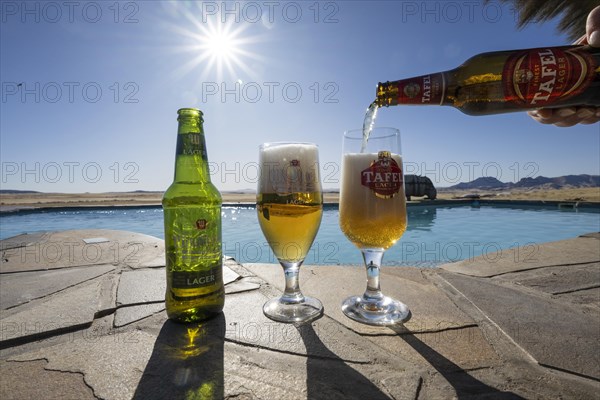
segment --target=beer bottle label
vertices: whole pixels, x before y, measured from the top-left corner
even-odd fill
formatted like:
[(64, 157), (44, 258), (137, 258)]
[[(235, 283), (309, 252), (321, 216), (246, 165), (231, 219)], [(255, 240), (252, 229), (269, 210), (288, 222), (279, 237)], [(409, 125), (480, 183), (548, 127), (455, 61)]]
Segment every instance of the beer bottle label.
[(174, 289), (191, 289), (218, 284), (222, 281), (222, 268), (221, 263), (218, 263), (207, 270), (199, 271), (173, 271), (171, 277), (171, 287)]
[(164, 208), (165, 228), (165, 234), (166, 266), (170, 279), (171, 288), (178, 289), (189, 289), (222, 284), (222, 247), (221, 240), (220, 207), (188, 207), (184, 208)]
[(384, 198), (391, 198), (401, 190), (403, 183), (403, 178), (402, 169), (392, 157), (390, 151), (380, 151), (378, 154), (378, 159), (373, 161), (370, 166), (361, 172), (361, 184), (371, 189), (377, 197)]
[(204, 138), (202, 134), (198, 133), (188, 133), (186, 134), (178, 134), (177, 139), (176, 154), (181, 155), (200, 155), (202, 160), (207, 161), (207, 155)]
[(503, 69), (503, 80), (505, 100), (528, 108), (535, 107), (542, 107), (574, 97), (583, 92), (590, 84), (594, 78), (594, 60), (590, 54), (577, 48), (573, 49), (557, 48), (540, 48), (517, 52), (508, 58)]
[[(409, 104), (432, 105), (441, 105), (444, 98), (446, 87), (443, 73), (436, 73), (425, 75), (389, 83), (387, 84), (393, 87), (387, 87), (387, 93), (394, 98), (391, 104)], [(385, 86), (386, 84), (379, 84)], [(394, 87), (391, 85), (397, 85)]]

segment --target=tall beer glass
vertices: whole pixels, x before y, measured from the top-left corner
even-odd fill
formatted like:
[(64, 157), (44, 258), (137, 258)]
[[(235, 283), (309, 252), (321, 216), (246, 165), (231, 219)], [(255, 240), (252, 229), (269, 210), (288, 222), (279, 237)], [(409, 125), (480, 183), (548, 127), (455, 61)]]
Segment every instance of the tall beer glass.
[(384, 252), (398, 241), (407, 228), (406, 207), (403, 178), (399, 130), (391, 128), (374, 128), (367, 143), (363, 143), (363, 130), (346, 131), (344, 135), (339, 211), (341, 229), (349, 240), (361, 250), (366, 267), (367, 279), (367, 288), (363, 296), (351, 296), (342, 303), (342, 309), (345, 315), (354, 320), (371, 325), (391, 325), (410, 319), (410, 311), (406, 305), (383, 294), (380, 289), (380, 269)]
[(268, 301), (263, 307), (264, 314), (271, 319), (282, 322), (304, 322), (312, 320), (322, 315), (323, 307), (320, 300), (302, 295), (299, 286), (299, 269), (310, 249), (321, 223), (323, 198), (319, 175), (318, 150), (316, 145), (309, 143), (281, 143), (263, 143), (259, 149), (260, 176), (257, 193), (257, 210), (260, 226), (270, 246), (283, 268), (285, 277), (285, 290), (281, 297)]

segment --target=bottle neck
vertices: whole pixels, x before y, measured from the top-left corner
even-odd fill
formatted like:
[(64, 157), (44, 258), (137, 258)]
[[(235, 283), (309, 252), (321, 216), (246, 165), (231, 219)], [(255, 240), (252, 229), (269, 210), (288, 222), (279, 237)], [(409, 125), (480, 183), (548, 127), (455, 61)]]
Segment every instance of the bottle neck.
[(201, 118), (184, 118), (180, 115), (177, 139), (177, 143), (175, 163), (175, 172), (174, 181), (178, 183), (210, 183), (210, 178), (204, 133)]
[(378, 83), (376, 102), (379, 106), (392, 106), (401, 104), (420, 105), (442, 105), (445, 101), (447, 83), (445, 73), (441, 72), (395, 81), (382, 83)]

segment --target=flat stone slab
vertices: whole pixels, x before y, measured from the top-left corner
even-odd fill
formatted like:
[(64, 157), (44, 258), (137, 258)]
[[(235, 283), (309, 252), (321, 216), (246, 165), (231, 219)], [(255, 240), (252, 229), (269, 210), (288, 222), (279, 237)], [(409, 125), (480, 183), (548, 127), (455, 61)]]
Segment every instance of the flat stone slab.
[(3, 274), (0, 278), (0, 308), (5, 309), (29, 302), (29, 301), (43, 297), (105, 274), (115, 270), (114, 265), (99, 265), (87, 267), (78, 267), (65, 269), (44, 271), (26, 272), (11, 274)]
[[(428, 332), (454, 328), (474, 326), (474, 321), (454, 305), (444, 292), (427, 280), (423, 269), (411, 267), (382, 267), (381, 284), (383, 293), (407, 304), (412, 313), (412, 317), (404, 326), (408, 332)], [(369, 326), (351, 320), (342, 313), (341, 304), (344, 299), (353, 294), (362, 295), (366, 288), (366, 272), (364, 267), (350, 266), (302, 266), (300, 270), (300, 288), (305, 295), (317, 297), (323, 304), (327, 315), (356, 332), (363, 334), (382, 334), (395, 335), (396, 333), (386, 328)], [(244, 266), (282, 292), (284, 288), (284, 280), (282, 268), (274, 264), (244, 264)]]
[(102, 286), (101, 280), (94, 280), (72, 289), (43, 298), (17, 308), (15, 313), (7, 316), (4, 310), (0, 316), (0, 343), (12, 341), (30, 336), (34, 337), (47, 335), (67, 329), (85, 326), (91, 324), (99, 307), (99, 296)]
[(471, 276), (484, 277), (490, 277), (508, 273), (552, 266), (593, 263), (600, 262), (600, 240), (593, 236), (584, 236), (573, 239), (539, 244), (532, 244), (516, 248), (499, 251), (457, 262), (443, 265), (439, 267), (448, 271)]
[[(128, 266), (134, 268), (164, 266), (164, 241), (154, 237), (137, 233), (113, 230), (73, 230), (54, 232), (48, 232), (43, 235), (36, 236), (34, 240), (26, 235), (21, 235), (14, 238), (6, 239), (10, 243), (18, 243), (19, 237), (23, 237), (24, 246), (9, 248), (3, 251), (3, 261), (0, 265), (0, 273), (30, 271), (73, 267), (78, 266), (108, 264)], [(107, 241), (94, 241), (86, 244), (86, 239), (96, 239), (103, 238)]]
[[(226, 298), (224, 312), (227, 318), (226, 338), (233, 342), (255, 347), (266, 348), (278, 351), (300, 355), (305, 355), (307, 350), (299, 330), (294, 324), (284, 324), (270, 320), (263, 314), (262, 309), (265, 302), (270, 300), (271, 296), (267, 296), (259, 291), (253, 291), (232, 295)], [(314, 329), (318, 334), (321, 340), (339, 349), (339, 353), (341, 358), (355, 362), (368, 362), (370, 356), (368, 352), (362, 353), (355, 351), (350, 351), (354, 348), (359, 347), (362, 340), (359, 336), (354, 336), (354, 344), (344, 343), (347, 338), (348, 330), (329, 318), (321, 318), (313, 323)], [(340, 347), (340, 342), (345, 344)]]
[(261, 285), (260, 281), (256, 278), (249, 277), (247, 278), (242, 278), (238, 280), (229, 283), (225, 285), (225, 291), (226, 295), (229, 294), (237, 293), (255, 290), (259, 289)]
[(138, 304), (142, 304), (152, 302), (164, 302), (166, 287), (166, 273), (164, 268), (154, 269), (142, 269), (122, 272), (120, 278), (118, 287), (116, 300), (117, 306)]
[(550, 294), (559, 294), (573, 292), (595, 288), (600, 297), (600, 262), (595, 263), (549, 267), (526, 271), (511, 273), (499, 276), (493, 279), (499, 281), (510, 282), (535, 289)]
[(436, 332), (406, 334), (403, 329), (398, 329), (399, 336), (384, 335), (364, 337), (396, 356), (424, 367), (434, 366), (438, 370), (453, 372), (475, 369), (492, 368), (502, 365), (502, 361), (481, 331), (477, 326), (457, 329), (452, 329)]
[(600, 310), (600, 292), (598, 288), (592, 288), (594, 289), (580, 290), (575, 292), (571, 292), (558, 294), (554, 296), (557, 299), (563, 300), (576, 305), (595, 308), (597, 311)]
[(44, 359), (48, 361), (47, 369), (83, 374), (86, 383), (92, 387), (97, 398), (121, 400), (131, 399), (152, 352), (156, 337), (144, 332), (135, 330), (130, 332), (117, 333), (113, 335), (91, 337), (86, 340), (82, 339), (56, 345), (9, 358), (13, 361), (30, 361)]
[(0, 397), (4, 400), (33, 399), (46, 399), (50, 398), (63, 399), (69, 399), (92, 400), (97, 399), (94, 395), (92, 390), (86, 385), (81, 374), (68, 372), (46, 370), (47, 361), (43, 360), (36, 361), (20, 362), (8, 362), (4, 361), (0, 362), (0, 374), (1, 378), (0, 391)]
[(3, 251), (27, 246), (43, 240), (49, 234), (46, 232), (37, 232), (35, 233), (26, 233), (11, 237), (6, 239), (0, 240), (0, 251)]
[(542, 365), (589, 377), (596, 380), (600, 379), (600, 365), (598, 361), (598, 344), (600, 340), (600, 314), (596, 312), (585, 312), (577, 307), (523, 290), (494, 283), (488, 280), (440, 271), (440, 276), (475, 304), (482, 312), (505, 332), (523, 349)]
[(165, 306), (164, 301), (158, 303), (146, 304), (123, 307), (118, 308), (115, 312), (114, 323), (113, 321), (115, 327), (121, 327), (148, 317), (161, 311), (165, 310)]

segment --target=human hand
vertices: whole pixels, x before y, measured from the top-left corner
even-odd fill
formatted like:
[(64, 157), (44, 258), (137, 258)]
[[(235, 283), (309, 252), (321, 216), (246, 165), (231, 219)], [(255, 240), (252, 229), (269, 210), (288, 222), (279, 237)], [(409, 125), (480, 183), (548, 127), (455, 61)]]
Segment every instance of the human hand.
[[(579, 123), (584, 124), (592, 124), (600, 121), (600, 107), (591, 107), (565, 107), (553, 109), (545, 108), (529, 111), (528, 114), (537, 121), (543, 124), (553, 124), (560, 127), (569, 127)], [(586, 34), (576, 41), (575, 44), (587, 44), (593, 47), (600, 47), (600, 5), (592, 10), (588, 16), (586, 23)]]

